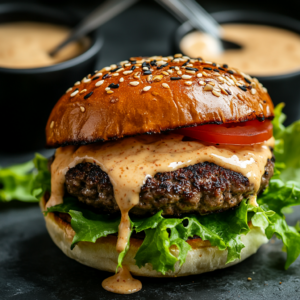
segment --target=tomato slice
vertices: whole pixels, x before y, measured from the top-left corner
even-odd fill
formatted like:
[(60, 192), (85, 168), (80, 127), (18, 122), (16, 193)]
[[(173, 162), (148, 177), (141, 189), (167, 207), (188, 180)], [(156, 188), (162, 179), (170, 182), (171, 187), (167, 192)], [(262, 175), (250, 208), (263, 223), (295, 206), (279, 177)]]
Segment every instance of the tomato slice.
[(273, 127), (271, 121), (267, 120), (263, 122), (259, 122), (257, 119), (253, 121), (244, 122), (240, 123), (231, 123), (223, 124), (219, 125), (215, 124), (204, 125), (195, 127), (184, 128), (174, 131), (176, 133), (195, 139), (200, 140), (211, 143), (222, 144), (228, 144), (241, 145), (261, 143), (269, 139), (273, 136)]

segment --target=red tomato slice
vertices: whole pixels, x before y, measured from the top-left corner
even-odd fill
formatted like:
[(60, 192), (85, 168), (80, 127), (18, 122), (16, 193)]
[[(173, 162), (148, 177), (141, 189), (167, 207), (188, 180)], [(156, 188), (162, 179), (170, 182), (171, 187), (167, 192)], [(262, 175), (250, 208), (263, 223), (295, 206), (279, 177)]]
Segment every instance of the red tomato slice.
[(267, 120), (263, 122), (259, 122), (258, 120), (239, 123), (231, 123), (218, 125), (214, 124), (204, 125), (195, 127), (183, 128), (174, 132), (188, 137), (207, 142), (211, 143), (222, 144), (231, 144), (240, 145), (261, 143), (267, 140), (273, 136), (273, 127), (271, 121)]

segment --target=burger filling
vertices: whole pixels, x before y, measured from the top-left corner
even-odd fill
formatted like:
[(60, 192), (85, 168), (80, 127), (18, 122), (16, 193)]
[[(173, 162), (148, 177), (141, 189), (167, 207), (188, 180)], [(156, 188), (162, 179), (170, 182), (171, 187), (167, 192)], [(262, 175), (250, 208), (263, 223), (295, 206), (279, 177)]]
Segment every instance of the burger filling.
[[(141, 188), (139, 195), (139, 203), (130, 210), (131, 215), (151, 215), (163, 210), (162, 215), (169, 216), (178, 216), (188, 213), (199, 213), (201, 215), (214, 212), (220, 212), (235, 207), (244, 199), (255, 193), (254, 185), (250, 183), (249, 179), (241, 174), (219, 166), (212, 163), (204, 162), (169, 172), (157, 173), (154, 177), (148, 178)], [(107, 213), (112, 214), (121, 212), (114, 196), (113, 187), (107, 174), (101, 170), (99, 166), (93, 163), (80, 163), (69, 170), (66, 174), (66, 180), (65, 184), (67, 192), (82, 202), (96, 209), (100, 213)], [(273, 176), (274, 166), (274, 158), (267, 160), (264, 173), (262, 177), (258, 193), (260, 193), (268, 186), (270, 178)]]

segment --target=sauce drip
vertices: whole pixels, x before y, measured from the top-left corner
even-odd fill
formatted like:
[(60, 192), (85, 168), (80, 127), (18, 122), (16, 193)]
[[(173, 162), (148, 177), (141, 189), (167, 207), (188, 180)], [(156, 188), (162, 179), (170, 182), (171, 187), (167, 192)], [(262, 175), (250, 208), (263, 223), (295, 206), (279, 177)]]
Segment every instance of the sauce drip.
[(115, 142), (99, 143), (77, 147), (73, 146), (62, 147), (57, 149), (54, 162), (51, 166), (51, 196), (48, 202), (47, 207), (63, 203), (65, 176), (67, 171), (79, 163), (90, 162), (99, 165), (103, 171), (107, 173), (114, 188), (114, 195), (121, 212), (121, 221), (118, 234), (117, 251), (122, 252), (126, 247), (130, 232), (130, 222), (128, 214), (129, 210), (139, 202), (140, 189), (148, 177), (152, 177), (159, 172), (168, 172), (199, 163), (210, 162), (220, 166), (240, 173), (247, 177), (254, 188), (254, 196), (259, 189), (267, 159), (273, 156), (268, 146), (273, 143), (271, 139), (264, 143), (260, 144), (243, 146), (207, 144), (199, 141), (183, 141), (183, 136), (174, 134), (162, 135), (129, 137)]
[(140, 291), (142, 288), (142, 283), (138, 280), (133, 278), (130, 273), (127, 267), (123, 266), (124, 267), (120, 269), (118, 273), (106, 279), (102, 282), (102, 287), (106, 290), (114, 293), (123, 294), (131, 294)]

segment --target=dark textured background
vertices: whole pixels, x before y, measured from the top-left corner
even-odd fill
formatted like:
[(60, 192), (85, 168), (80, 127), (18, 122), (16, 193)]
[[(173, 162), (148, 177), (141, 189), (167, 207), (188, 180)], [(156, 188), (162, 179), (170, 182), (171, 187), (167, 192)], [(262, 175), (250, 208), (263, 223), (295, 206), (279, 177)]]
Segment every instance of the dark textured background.
[[(183, 278), (169, 279), (142, 279), (143, 291), (130, 296), (122, 296), (109, 293), (102, 289), (101, 282), (110, 274), (92, 269), (81, 265), (64, 256), (52, 242), (46, 231), (43, 218), (36, 204), (25, 204), (14, 202), (8, 203), (0, 203), (0, 299), (57, 299), (61, 300), (76, 299), (164, 299), (290, 299), (300, 299), (300, 258), (286, 272), (284, 269), (285, 253), (281, 252), (282, 243), (276, 241), (272, 241), (260, 249), (257, 254), (238, 265), (227, 269), (201, 275)], [(167, 55), (173, 52), (171, 44), (172, 36), (179, 23), (152, 1), (142, 1), (102, 27), (105, 38), (105, 45), (98, 63), (99, 68), (135, 55), (151, 55), (156, 54)], [(253, 1), (226, 1), (226, 6), (224, 1), (201, 1), (202, 5), (209, 11), (215, 11), (227, 9), (258, 9), (283, 13), (299, 19), (299, 1), (276, 2), (251, 0)], [(84, 15), (102, 1), (76, 1), (50, 0), (48, 1), (31, 1), (59, 7), (72, 13)], [(33, 153), (25, 153), (21, 155), (0, 154), (0, 165), (4, 166), (25, 161), (33, 157)], [(288, 218), (289, 223), (294, 224), (299, 219), (300, 209)], [(50, 156), (53, 151), (40, 149), (44, 155)], [(252, 277), (252, 281), (248, 282), (247, 277)]]

